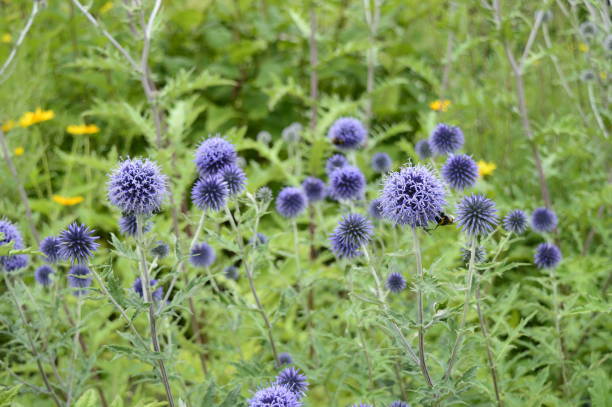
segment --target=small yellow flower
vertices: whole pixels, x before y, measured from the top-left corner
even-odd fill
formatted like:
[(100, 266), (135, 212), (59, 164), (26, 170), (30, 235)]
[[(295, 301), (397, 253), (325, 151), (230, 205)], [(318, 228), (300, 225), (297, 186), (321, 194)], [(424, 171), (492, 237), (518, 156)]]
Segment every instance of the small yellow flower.
[(12, 35), (8, 33), (6, 33), (1, 36), (1, 42), (6, 43), (11, 43), (12, 41)]
[(58, 195), (52, 195), (52, 200), (57, 203), (64, 206), (72, 206), (80, 203), (83, 202), (84, 198), (82, 196), (66, 197)]
[(20, 146), (20, 147), (15, 148), (14, 151), (15, 156), (20, 156), (24, 154), (24, 148)]
[(8, 121), (2, 124), (2, 129), (4, 132), (8, 132), (16, 126), (16, 125), (15, 121), (11, 120), (8, 120)]
[(429, 106), (432, 110), (440, 112), (446, 112), (451, 104), (450, 100), (445, 99), (443, 100), (436, 100), (430, 103)]
[(498, 166), (494, 163), (488, 163), (482, 160), (481, 160), (477, 162), (478, 166), (479, 176), (483, 177), (489, 175), (491, 175), (497, 167)]
[(87, 125), (84, 124), (80, 125), (71, 125), (67, 126), (66, 131), (70, 134), (77, 135), (94, 134), (99, 133), (100, 129), (98, 126), (94, 125)]
[(607, 78), (607, 73), (602, 71), (601, 73), (600, 71), (600, 77), (604, 82)]
[(102, 7), (100, 8), (100, 12), (103, 14), (106, 13), (112, 9), (114, 5), (113, 6), (113, 2), (109, 1), (102, 5)]
[(585, 53), (589, 51), (589, 46), (587, 44), (583, 43), (579, 43), (578, 46), (579, 51)]
[(19, 122), (20, 126), (24, 127), (28, 127), (34, 124), (52, 119), (56, 116), (52, 110), (42, 110), (41, 108), (37, 108), (34, 112), (27, 112), (20, 118)]

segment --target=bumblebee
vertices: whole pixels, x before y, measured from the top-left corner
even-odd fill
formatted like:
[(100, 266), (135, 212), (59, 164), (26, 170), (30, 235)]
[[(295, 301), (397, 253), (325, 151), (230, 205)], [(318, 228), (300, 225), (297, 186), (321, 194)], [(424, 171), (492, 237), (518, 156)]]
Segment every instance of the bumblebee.
[(443, 211), (440, 211), (437, 216), (435, 216), (436, 225), (433, 229), (429, 229), (425, 228), (424, 230), (428, 232), (432, 231), (436, 229), (440, 226), (446, 226), (451, 225), (455, 223), (455, 218), (450, 215), (445, 214)]
[(335, 137), (331, 139), (332, 144), (339, 146), (344, 144), (344, 141), (342, 139)]

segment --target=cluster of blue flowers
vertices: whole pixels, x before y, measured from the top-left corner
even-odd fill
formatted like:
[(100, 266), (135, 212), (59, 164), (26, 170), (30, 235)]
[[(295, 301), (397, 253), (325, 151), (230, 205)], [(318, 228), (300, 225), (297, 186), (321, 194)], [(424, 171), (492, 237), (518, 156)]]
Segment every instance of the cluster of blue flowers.
[(289, 367), (279, 373), (274, 382), (269, 386), (258, 390), (249, 401), (249, 407), (300, 407), (303, 405), (302, 400), (305, 395), (309, 385), (306, 376), (301, 373), (297, 368)]

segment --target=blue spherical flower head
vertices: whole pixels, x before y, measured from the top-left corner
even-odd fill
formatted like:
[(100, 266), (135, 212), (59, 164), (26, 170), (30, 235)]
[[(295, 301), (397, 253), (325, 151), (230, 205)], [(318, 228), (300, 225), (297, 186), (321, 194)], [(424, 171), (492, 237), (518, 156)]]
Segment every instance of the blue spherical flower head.
[[(481, 246), (476, 246), (474, 261), (476, 265), (486, 261), (487, 253), (485, 249)], [(460, 251), (462, 260), (465, 265), (469, 265), (469, 263), (471, 256), (471, 252), (470, 248), (461, 248)]]
[[(138, 227), (137, 216), (132, 214), (124, 214), (119, 220), (119, 228), (122, 235), (129, 236), (136, 236), (138, 233)], [(151, 228), (151, 223), (147, 221), (143, 221), (142, 229), (142, 233), (147, 233)]]
[(285, 187), (278, 195), (276, 201), (276, 208), (280, 215), (286, 218), (295, 218), (303, 212), (307, 204), (307, 198), (302, 189), (294, 187)]
[(202, 242), (203, 243), (196, 244), (192, 247), (190, 255), (190, 260), (193, 265), (197, 267), (202, 267), (202, 268), (210, 266), (214, 261), (216, 257), (215, 253), (213, 248), (206, 243)]
[(427, 167), (420, 165), (404, 167), (398, 171), (390, 174), (385, 180), (381, 196), (381, 207), (383, 216), (397, 225), (408, 225), (412, 227), (423, 227), (434, 221), (446, 203), (443, 183)]
[(261, 246), (267, 244), (269, 240), (267, 236), (263, 234), (258, 232), (256, 236), (254, 236), (249, 240), (249, 244), (256, 247)]
[(69, 286), (74, 289), (73, 294), (77, 296), (83, 295), (87, 293), (89, 288), (92, 283), (92, 279), (90, 276), (90, 271), (88, 267), (84, 265), (80, 264), (76, 264), (71, 267), (67, 277)]
[(302, 374), (297, 368), (292, 367), (288, 367), (279, 373), (274, 384), (284, 386), (286, 387), (296, 395), (298, 399), (301, 399), (307, 390), (309, 385), (308, 381), (306, 376)]
[(95, 242), (99, 237), (93, 235), (94, 231), (88, 228), (87, 226), (73, 222), (66, 230), (62, 231), (59, 237), (61, 246), (60, 253), (61, 257), (69, 260), (74, 263), (86, 263), (92, 256), (99, 246), (99, 244)]
[(383, 152), (380, 152), (373, 155), (371, 163), (373, 170), (378, 173), (385, 173), (390, 170), (392, 165), (392, 161), (389, 155)]
[(410, 405), (409, 404), (398, 400), (399, 401), (395, 401), (390, 404), (389, 407), (410, 407)]
[(221, 174), (221, 178), (226, 184), (229, 191), (229, 195), (232, 196), (240, 194), (245, 188), (247, 178), (243, 170), (239, 166), (233, 165), (224, 169)]
[[(0, 219), (0, 246), (13, 242), (13, 249), (23, 249), (24, 247), (23, 239), (21, 233), (13, 223), (6, 219)], [(26, 267), (28, 262), (28, 256), (21, 254), (19, 255), (12, 255), (0, 256), (0, 269), (3, 269), (8, 272), (14, 271)]]
[(336, 170), (345, 166), (349, 165), (348, 161), (344, 155), (340, 154), (335, 154), (328, 159), (326, 163), (326, 172), (329, 176)]
[(321, 180), (317, 178), (313, 177), (307, 177), (302, 184), (302, 188), (310, 204), (322, 200), (325, 196), (325, 183)]
[(225, 207), (229, 194), (229, 190), (227, 185), (220, 176), (206, 176), (206, 177), (198, 179), (192, 189), (192, 201), (198, 208), (204, 210), (219, 211)]
[(288, 353), (286, 352), (282, 352), (278, 355), (279, 363), (282, 365), (286, 365), (293, 364), (293, 360), (292, 356)]
[(161, 241), (157, 241), (154, 247), (152, 248), (151, 249), (151, 253), (155, 256), (156, 256), (160, 259), (162, 259), (166, 257), (169, 253), (170, 248), (169, 247), (165, 242)]
[(514, 210), (507, 214), (503, 221), (504, 227), (506, 231), (518, 234), (524, 233), (527, 227), (527, 215), (521, 210)]
[(424, 160), (430, 158), (433, 154), (429, 141), (429, 140), (424, 139), (426, 140), (419, 140), (415, 145), (415, 151), (421, 160)]
[(348, 214), (343, 217), (334, 231), (330, 236), (330, 240), (333, 253), (339, 258), (353, 258), (361, 255), (361, 247), (368, 244), (372, 237), (373, 231), (372, 223), (365, 217), (359, 214)]
[(370, 202), (368, 209), (369, 216), (374, 219), (382, 219), (383, 216), (382, 211), (382, 207), (381, 205), (382, 201), (380, 198), (376, 198)]
[(351, 166), (345, 166), (333, 172), (330, 176), (330, 192), (331, 196), (338, 200), (357, 200), (362, 198), (365, 190), (366, 182), (364, 175), (358, 168)]
[(121, 210), (124, 214), (145, 215), (149, 215), (158, 210), (161, 206), (163, 199), (167, 193), (166, 178), (162, 173), (157, 164), (147, 159), (130, 159), (128, 158), (119, 164), (119, 166), (110, 174), (110, 178), (108, 184), (108, 197), (110, 202)]
[(386, 285), (389, 290), (394, 293), (398, 293), (404, 290), (406, 286), (406, 281), (401, 273), (395, 272), (391, 272), (387, 278)]
[(51, 266), (47, 265), (42, 265), (36, 269), (34, 275), (35, 279), (40, 285), (45, 286), (49, 286), (53, 281), (51, 277), (55, 272)]
[[(141, 277), (137, 277), (134, 282), (132, 287), (135, 293), (139, 295), (142, 298), (144, 298), (144, 295)], [(151, 295), (154, 301), (161, 301), (163, 298), (163, 287), (160, 286), (153, 291)], [(150, 287), (155, 287), (157, 280), (153, 279), (149, 281)]]
[(495, 203), (491, 200), (479, 194), (464, 197), (461, 202), (457, 205), (457, 224), (466, 234), (473, 236), (484, 235), (490, 233), (497, 223), (497, 212)]
[(431, 135), (429, 142), (433, 152), (440, 155), (452, 153), (462, 147), (464, 143), (464, 137), (461, 128), (441, 123), (435, 128)]
[(237, 267), (233, 266), (227, 266), (224, 271), (225, 277), (232, 280), (237, 281), (239, 277), (239, 271)]
[(476, 182), (478, 175), (478, 166), (470, 156), (462, 154), (458, 155), (450, 155), (441, 171), (443, 177), (451, 187), (458, 190), (462, 190), (473, 186)]
[(534, 262), (538, 268), (553, 268), (558, 265), (562, 258), (561, 252), (559, 248), (555, 245), (550, 243), (543, 243), (537, 246), (534, 258)]
[(275, 384), (269, 387), (264, 388), (256, 392), (253, 397), (249, 401), (249, 407), (302, 407), (302, 404), (294, 393), (285, 386)]
[(213, 137), (203, 141), (196, 151), (194, 160), (201, 177), (205, 177), (211, 175), (219, 175), (225, 168), (237, 165), (237, 154), (234, 147), (231, 143), (220, 137)]
[(558, 220), (555, 212), (550, 209), (543, 207), (534, 210), (531, 217), (531, 222), (533, 229), (539, 232), (548, 232), (552, 231), (556, 228)]
[(45, 255), (45, 260), (49, 263), (56, 263), (63, 260), (60, 254), (61, 244), (59, 238), (54, 236), (50, 236), (43, 239), (40, 244), (40, 251)]
[(367, 131), (363, 125), (358, 119), (350, 117), (344, 117), (336, 120), (330, 128), (328, 132), (328, 137), (335, 146), (342, 150), (350, 150), (360, 148), (365, 141), (367, 135)]

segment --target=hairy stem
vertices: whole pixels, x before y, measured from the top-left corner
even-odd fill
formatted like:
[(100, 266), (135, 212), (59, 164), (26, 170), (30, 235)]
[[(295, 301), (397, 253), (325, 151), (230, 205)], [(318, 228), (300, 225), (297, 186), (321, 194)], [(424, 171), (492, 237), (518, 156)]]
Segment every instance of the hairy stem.
[(317, 16), (314, 3), (312, 3), (310, 13), (310, 34), (309, 39), (310, 61), (310, 96), (311, 100), (310, 123), (310, 128), (314, 135), (317, 123), (318, 97), (318, 75), (317, 71), (318, 63), (318, 50), (316, 37), (317, 35)]
[(552, 294), (555, 329), (557, 334), (561, 363), (561, 369), (563, 390), (567, 397), (569, 392), (568, 374), (566, 364), (567, 355), (565, 344), (563, 331), (562, 331), (560, 310), (558, 294), (558, 285), (556, 273), (554, 268), (549, 268), (549, 274), (552, 285)]
[(9, 55), (0, 69), (0, 79), (8, 68), (15, 57), (17, 53), (32, 25), (35, 18), (39, 11), (39, 6), (40, 0), (33, 0), (32, 5), (32, 9), (29, 17), (24, 27), (20, 33), (14, 45), (9, 54)]

